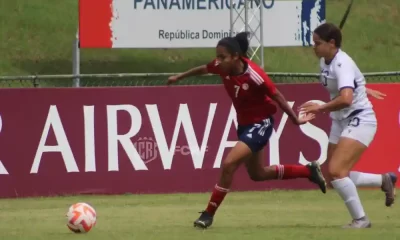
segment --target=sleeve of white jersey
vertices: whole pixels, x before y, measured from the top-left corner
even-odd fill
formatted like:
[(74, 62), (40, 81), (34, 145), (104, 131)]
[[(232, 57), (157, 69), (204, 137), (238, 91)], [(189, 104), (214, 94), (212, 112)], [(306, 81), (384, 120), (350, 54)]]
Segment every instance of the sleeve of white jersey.
[(342, 61), (338, 61), (334, 67), (335, 67), (335, 72), (338, 83), (338, 89), (339, 91), (344, 88), (350, 88), (354, 89), (355, 87), (355, 72), (351, 62), (345, 59)]

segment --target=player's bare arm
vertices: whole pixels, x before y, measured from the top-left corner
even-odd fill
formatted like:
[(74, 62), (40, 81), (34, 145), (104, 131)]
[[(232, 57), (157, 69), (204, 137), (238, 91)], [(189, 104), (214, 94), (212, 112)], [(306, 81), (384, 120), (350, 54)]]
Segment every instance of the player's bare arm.
[(387, 95), (379, 91), (373, 89), (367, 88), (366, 87), (366, 91), (367, 95), (369, 95), (377, 99), (384, 99), (385, 95), (386, 97)]
[(301, 125), (315, 118), (315, 115), (313, 114), (309, 114), (301, 118), (298, 118), (296, 114), (292, 108), (290, 107), (285, 98), (283, 94), (277, 89), (276, 88), (275, 94), (270, 97), (279, 105), (279, 107), (287, 114), (294, 124), (299, 125)]
[(172, 76), (168, 78), (168, 83), (166, 84), (171, 84), (177, 82), (175, 81), (181, 80), (188, 77), (203, 75), (208, 73), (206, 65), (202, 65), (191, 69), (183, 73), (177, 74), (179, 75)]
[[(340, 96), (336, 98), (330, 102), (321, 106), (321, 105), (314, 103), (306, 103), (300, 106), (299, 109), (300, 111), (309, 112), (330, 112), (339, 110), (348, 107), (348, 101), (352, 100), (353, 93), (352, 89), (345, 88), (340, 92)], [(369, 95), (377, 99), (384, 99), (385, 96), (386, 98), (386, 94), (370, 88), (366, 88), (367, 95)], [(342, 95), (345, 97), (341, 97)]]
[(325, 104), (321, 105), (314, 103), (306, 103), (300, 106), (300, 110), (305, 113), (311, 113), (330, 112), (337, 111), (348, 107), (352, 104), (353, 98), (353, 89), (351, 88), (345, 88), (340, 91), (340, 95), (332, 100)]

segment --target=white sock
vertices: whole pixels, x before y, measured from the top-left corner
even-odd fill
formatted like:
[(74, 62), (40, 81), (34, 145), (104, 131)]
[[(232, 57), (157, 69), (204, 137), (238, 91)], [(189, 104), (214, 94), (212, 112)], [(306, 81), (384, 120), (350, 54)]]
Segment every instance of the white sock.
[(359, 197), (358, 194), (356, 187), (352, 180), (348, 177), (346, 177), (341, 179), (337, 179), (331, 182), (336, 191), (337, 191), (345, 203), (349, 212), (353, 219), (359, 219), (365, 216), (365, 213)]
[(375, 174), (365, 173), (361, 172), (351, 171), (349, 175), (350, 178), (358, 188), (363, 186), (368, 187), (381, 187), (382, 185), (382, 175), (380, 174)]

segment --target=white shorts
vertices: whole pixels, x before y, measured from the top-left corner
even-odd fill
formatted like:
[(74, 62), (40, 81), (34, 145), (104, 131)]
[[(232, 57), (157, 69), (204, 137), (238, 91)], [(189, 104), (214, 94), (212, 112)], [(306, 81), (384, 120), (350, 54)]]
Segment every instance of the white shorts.
[(337, 120), (333, 119), (329, 138), (329, 142), (335, 144), (339, 142), (340, 137), (345, 137), (353, 139), (358, 141), (368, 147), (373, 140), (377, 130), (377, 122), (375, 114), (373, 111), (364, 111), (356, 115), (343, 120)]

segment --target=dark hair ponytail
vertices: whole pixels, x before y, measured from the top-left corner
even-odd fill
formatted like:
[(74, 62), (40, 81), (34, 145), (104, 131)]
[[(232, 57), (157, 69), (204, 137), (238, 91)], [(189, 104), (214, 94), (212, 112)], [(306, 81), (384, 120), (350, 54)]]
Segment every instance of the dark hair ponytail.
[(249, 46), (249, 42), (248, 37), (249, 33), (247, 32), (240, 32), (234, 37), (227, 37), (222, 39), (218, 42), (217, 46), (222, 46), (226, 47), (229, 52), (233, 55), (237, 54), (244, 57), (248, 57), (247, 53)]
[(233, 38), (238, 42), (242, 55), (246, 57), (247, 57), (247, 53), (249, 46), (249, 42), (248, 37), (249, 33), (247, 32), (240, 32)]

